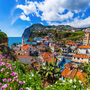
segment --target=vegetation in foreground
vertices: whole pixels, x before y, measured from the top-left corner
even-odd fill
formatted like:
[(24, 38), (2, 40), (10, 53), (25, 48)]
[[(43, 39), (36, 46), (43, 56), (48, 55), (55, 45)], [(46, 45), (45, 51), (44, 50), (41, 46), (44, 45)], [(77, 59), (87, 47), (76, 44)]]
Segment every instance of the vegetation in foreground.
[[(0, 55), (0, 89), (3, 90), (90, 90), (86, 88), (88, 87), (89, 88), (90, 79), (88, 75), (87, 84), (83, 85), (85, 84), (81, 83), (83, 82), (77, 79), (67, 79), (63, 80), (59, 77), (52, 85), (50, 82), (47, 84), (49, 85), (44, 88), (43, 87), (42, 77), (40, 76), (43, 76), (34, 70), (26, 72), (26, 68), (28, 67), (22, 64), (18, 61), (11, 60), (9, 56), (5, 55), (6, 56)], [(45, 65), (45, 67), (43, 68), (45, 72), (46, 66), (47, 68), (48, 67), (47, 74), (48, 73), (45, 78), (48, 78), (48, 75), (54, 73), (52, 72), (55, 68), (53, 65), (53, 69), (52, 69), (51, 65), (49, 69), (49, 66), (47, 66), (50, 64), (45, 63), (48, 65)], [(90, 69), (89, 70), (90, 66), (88, 65), (85, 66), (85, 67), (87, 70), (86, 69), (87, 73)], [(58, 74), (56, 71), (54, 76), (57, 77), (57, 73)], [(41, 72), (44, 74), (45, 73), (41, 71), (41, 68), (40, 71)]]

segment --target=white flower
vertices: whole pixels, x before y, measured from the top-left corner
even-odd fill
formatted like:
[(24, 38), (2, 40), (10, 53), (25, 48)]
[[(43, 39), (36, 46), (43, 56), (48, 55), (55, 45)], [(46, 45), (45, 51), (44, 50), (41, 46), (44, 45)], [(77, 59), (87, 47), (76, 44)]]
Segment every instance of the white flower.
[(59, 80), (62, 80), (62, 78), (59, 78)]
[(61, 80), (64, 82), (65, 82), (65, 80)]
[(76, 79), (74, 79), (74, 82), (76, 82)]
[(81, 79), (80, 81), (79, 79), (79, 83), (82, 83)]
[(57, 83), (56, 81), (55, 83)]
[(76, 88), (76, 85), (74, 85), (74, 88)]
[(72, 83), (72, 79), (71, 78), (69, 82)]

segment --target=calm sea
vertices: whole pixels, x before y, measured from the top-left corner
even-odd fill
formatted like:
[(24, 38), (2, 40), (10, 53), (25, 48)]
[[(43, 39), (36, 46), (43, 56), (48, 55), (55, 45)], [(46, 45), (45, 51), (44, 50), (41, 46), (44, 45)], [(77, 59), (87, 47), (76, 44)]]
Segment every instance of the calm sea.
[[(22, 45), (22, 37), (8, 37), (9, 40), (8, 43), (9, 46), (13, 44), (14, 43), (21, 43)], [(25, 39), (25, 43), (29, 44), (31, 43), (26, 41), (29, 39)]]

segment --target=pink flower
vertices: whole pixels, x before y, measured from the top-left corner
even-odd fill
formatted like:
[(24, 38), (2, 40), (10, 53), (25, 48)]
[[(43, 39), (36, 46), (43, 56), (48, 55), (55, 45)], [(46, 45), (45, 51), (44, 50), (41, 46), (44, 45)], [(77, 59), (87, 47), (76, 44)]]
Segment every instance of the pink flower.
[(4, 60), (7, 61), (7, 59)]
[(5, 71), (5, 68), (0, 69), (3, 71)]
[(3, 87), (4, 88), (8, 88), (6, 87), (10, 85), (8, 84), (7, 82)]
[(23, 84), (23, 82), (21, 81), (18, 82), (21, 84)]
[(5, 79), (4, 77), (3, 82), (6, 81), (6, 77)]
[(11, 80), (11, 78), (10, 78), (6, 81), (10, 82)]
[(23, 88), (20, 88), (20, 90), (23, 90)]
[(3, 86), (2, 85), (1, 90), (3, 90)]
[(7, 58), (9, 59), (11, 57), (8, 56)]
[(1, 83), (0, 81), (0, 85), (1, 87)]

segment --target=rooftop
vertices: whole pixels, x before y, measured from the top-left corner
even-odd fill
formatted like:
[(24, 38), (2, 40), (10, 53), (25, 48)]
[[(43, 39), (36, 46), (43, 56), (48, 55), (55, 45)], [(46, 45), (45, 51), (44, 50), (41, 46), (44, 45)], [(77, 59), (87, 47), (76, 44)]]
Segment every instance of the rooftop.
[(86, 48), (84, 49), (90, 48), (90, 46), (88, 45), (84, 45), (77, 47), (80, 48)]

